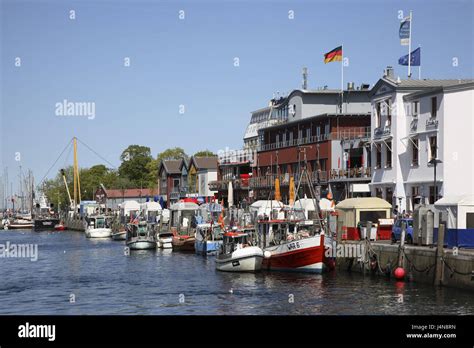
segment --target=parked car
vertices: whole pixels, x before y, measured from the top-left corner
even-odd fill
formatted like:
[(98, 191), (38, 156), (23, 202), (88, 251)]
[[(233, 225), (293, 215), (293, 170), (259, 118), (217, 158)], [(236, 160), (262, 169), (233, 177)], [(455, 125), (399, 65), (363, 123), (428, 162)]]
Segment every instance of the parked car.
[(413, 242), (413, 219), (411, 218), (404, 218), (400, 219), (397, 219), (393, 225), (392, 228), (392, 242), (400, 241), (401, 237), (402, 227), (402, 222), (406, 222), (406, 235), (405, 240), (407, 244), (412, 244)]

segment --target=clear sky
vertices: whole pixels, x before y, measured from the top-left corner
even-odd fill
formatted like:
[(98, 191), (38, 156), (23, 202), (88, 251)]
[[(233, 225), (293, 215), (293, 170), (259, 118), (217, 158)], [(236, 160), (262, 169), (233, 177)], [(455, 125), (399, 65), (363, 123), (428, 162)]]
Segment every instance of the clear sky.
[[(375, 84), (387, 65), (395, 66), (395, 75), (406, 76), (406, 67), (397, 66), (398, 58), (407, 53), (407, 47), (400, 45), (398, 35), (400, 9), (406, 15), (413, 9), (413, 46), (422, 45), (422, 78), (473, 78), (473, 0), (427, 1), (196, 1), (98, 1), (43, 1), (1, 0), (1, 46), (1, 166), (9, 168), (11, 182), (17, 177), (19, 165), (25, 170), (31, 167), (38, 182), (71, 138), (76, 136), (118, 167), (120, 153), (130, 144), (149, 145), (154, 155), (168, 147), (181, 146), (190, 154), (202, 149), (241, 148), (243, 135), (252, 111), (265, 106), (274, 93), (284, 93), (301, 86), (301, 70), (304, 65), (309, 68), (309, 89), (327, 85), (331, 88), (340, 88), (340, 63), (323, 64), (323, 54), (342, 44), (350, 65), (344, 71), (345, 82)], [(55, 115), (56, 104), (66, 99), (72, 102), (95, 102), (95, 117)], [(79, 162), (82, 167), (104, 162), (79, 145)], [(61, 160), (49, 176), (54, 176), (66, 160)], [(15, 153), (20, 153), (22, 161), (15, 161)], [(75, 10), (75, 20), (70, 19), (70, 10)], [(123, 66), (127, 56), (130, 60), (130, 67)], [(179, 19), (180, 10), (184, 10), (185, 19)], [(21, 59), (21, 66), (15, 66), (17, 56)], [(456, 56), (459, 66), (451, 64)], [(240, 66), (233, 66), (237, 56)], [(180, 105), (184, 105), (184, 113), (180, 114)], [(288, 18), (291, 10), (295, 18)]]

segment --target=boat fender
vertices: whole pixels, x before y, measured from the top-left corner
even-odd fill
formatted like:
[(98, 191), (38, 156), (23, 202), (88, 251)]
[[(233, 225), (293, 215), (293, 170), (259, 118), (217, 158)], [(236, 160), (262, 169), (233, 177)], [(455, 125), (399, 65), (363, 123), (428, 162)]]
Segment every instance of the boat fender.
[(269, 251), (265, 251), (264, 254), (264, 258), (268, 258), (267, 259), (271, 257), (271, 252)]

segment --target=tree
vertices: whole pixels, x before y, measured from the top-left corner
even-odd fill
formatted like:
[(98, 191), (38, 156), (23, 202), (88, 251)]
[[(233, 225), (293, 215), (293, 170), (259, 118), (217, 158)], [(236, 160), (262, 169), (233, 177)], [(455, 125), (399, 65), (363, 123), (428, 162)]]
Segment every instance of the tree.
[(158, 167), (161, 163), (161, 161), (166, 160), (180, 159), (182, 158), (186, 159), (189, 157), (182, 148), (178, 147), (174, 147), (176, 148), (170, 148), (165, 150), (157, 155)]
[(151, 151), (149, 147), (142, 146), (138, 145), (129, 145), (122, 153), (120, 157), (122, 162), (118, 170), (120, 177), (127, 178), (137, 187), (141, 186), (146, 185), (149, 178), (149, 171), (148, 166), (150, 161), (152, 161)]
[(207, 150), (202, 150), (195, 153), (194, 156), (195, 157), (210, 157), (217, 156), (216, 154), (211, 151), (206, 149)]

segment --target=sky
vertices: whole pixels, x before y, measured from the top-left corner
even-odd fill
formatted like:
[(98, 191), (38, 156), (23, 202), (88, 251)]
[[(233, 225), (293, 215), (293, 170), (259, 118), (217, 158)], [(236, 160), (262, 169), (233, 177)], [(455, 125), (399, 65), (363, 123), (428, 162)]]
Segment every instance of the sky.
[[(16, 191), (19, 168), (33, 170), (37, 183), (45, 176), (53, 177), (63, 165), (72, 164), (72, 156), (65, 156), (47, 173), (57, 157), (74, 135), (115, 166), (120, 166), (120, 154), (130, 144), (149, 146), (154, 156), (168, 147), (182, 146), (189, 155), (205, 148), (216, 152), (227, 148), (242, 149), (242, 139), (252, 111), (266, 106), (273, 95), (286, 93), (301, 86), (303, 66), (309, 69), (308, 86), (313, 89), (326, 85), (330, 88), (341, 88), (340, 63), (323, 64), (323, 54), (342, 44), (350, 65), (344, 69), (344, 81), (374, 85), (387, 65), (395, 66), (395, 76), (405, 77), (408, 68), (396, 65), (400, 56), (407, 54), (407, 47), (400, 45), (398, 34), (401, 10), (406, 17), (413, 10), (412, 47), (422, 46), (422, 78), (473, 78), (474, 1), (470, 0), (432, 1), (340, 1), (228, 1), (60, 0), (0, 0), (0, 68), (0, 155), (1, 175), (8, 166), (9, 178)], [(64, 101), (94, 103), (95, 115), (80, 116), (57, 115), (57, 104)], [(105, 162), (79, 143), (79, 165), (85, 167)], [(415, 67), (414, 78), (419, 75)]]

